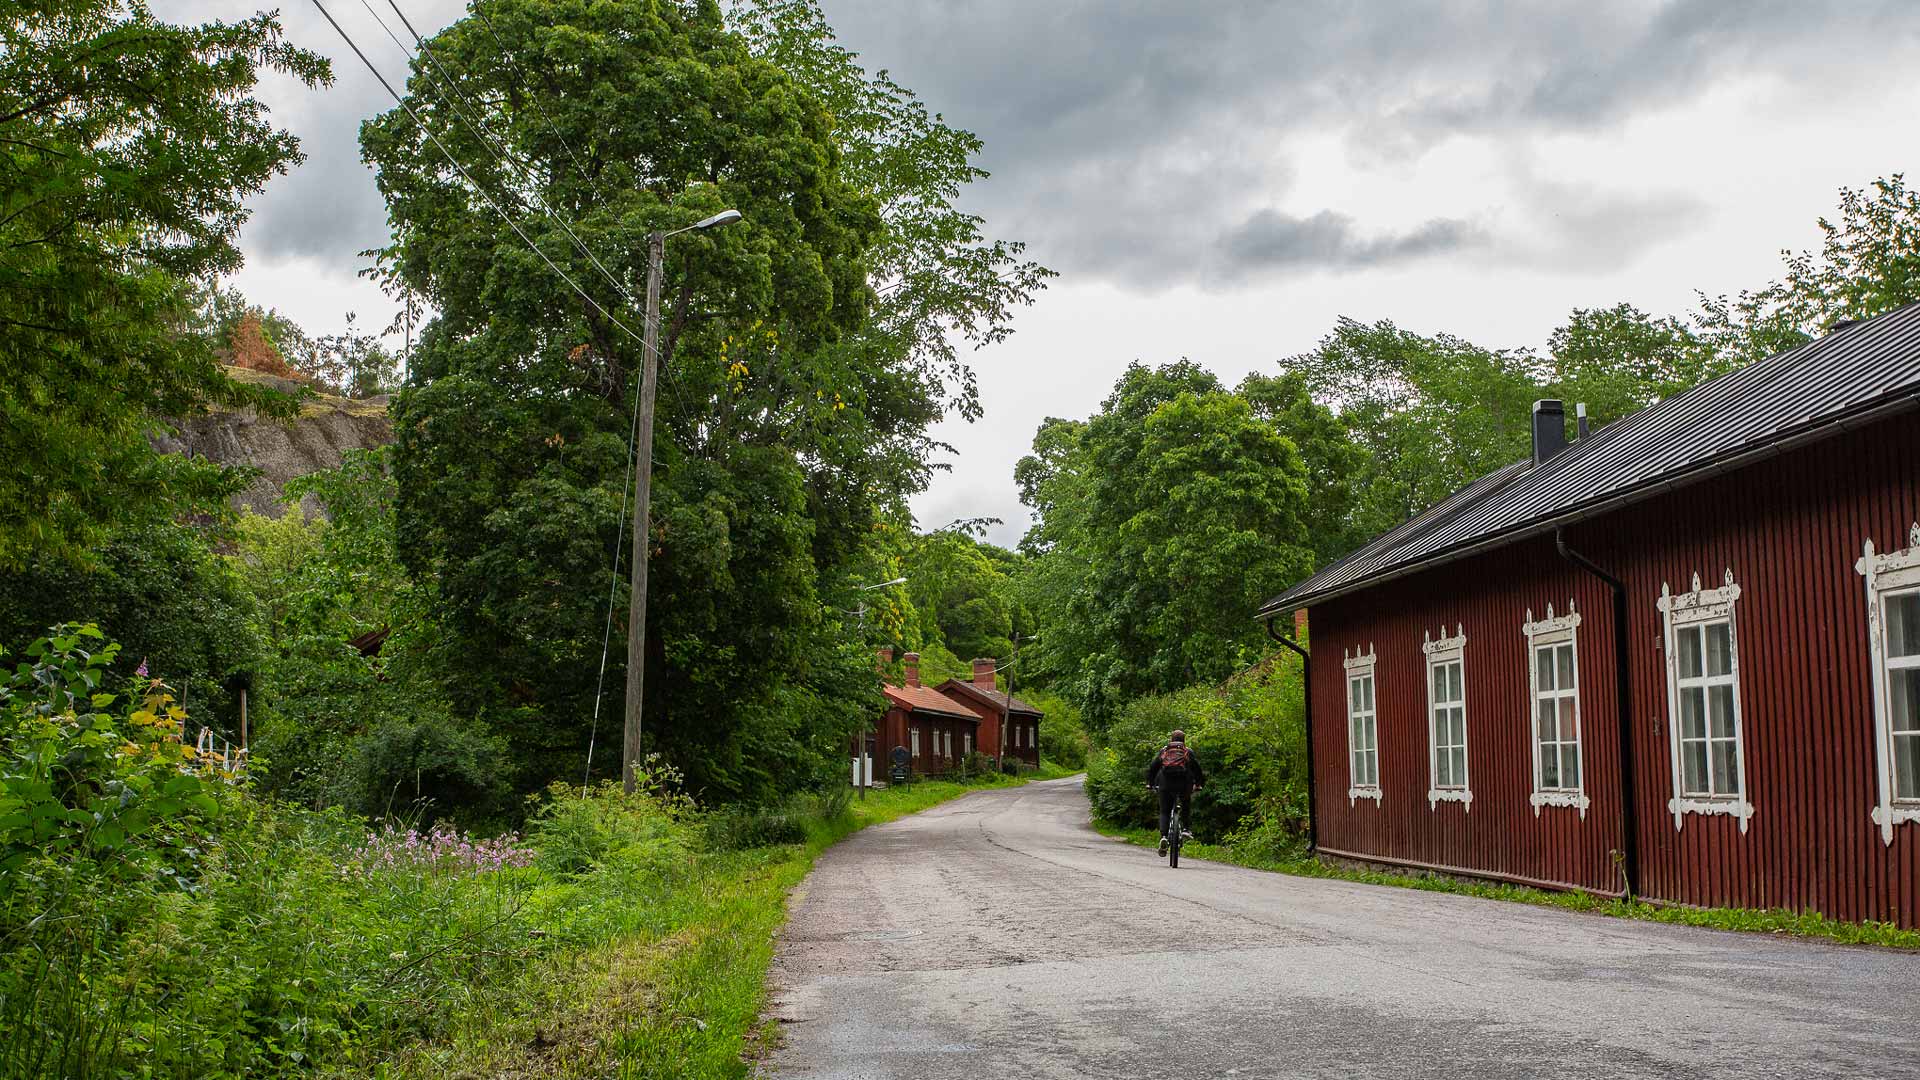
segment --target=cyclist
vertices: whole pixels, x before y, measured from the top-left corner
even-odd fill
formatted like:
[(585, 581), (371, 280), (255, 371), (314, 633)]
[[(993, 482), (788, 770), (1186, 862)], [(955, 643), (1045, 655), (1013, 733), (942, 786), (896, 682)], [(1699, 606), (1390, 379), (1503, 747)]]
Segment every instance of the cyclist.
[(1184, 731), (1177, 729), (1170, 733), (1168, 743), (1156, 752), (1147, 770), (1147, 783), (1159, 791), (1159, 855), (1166, 856), (1169, 847), (1168, 826), (1175, 800), (1179, 801), (1182, 823), (1191, 821), (1191, 793), (1204, 785), (1204, 774), (1196, 755), (1186, 746)]

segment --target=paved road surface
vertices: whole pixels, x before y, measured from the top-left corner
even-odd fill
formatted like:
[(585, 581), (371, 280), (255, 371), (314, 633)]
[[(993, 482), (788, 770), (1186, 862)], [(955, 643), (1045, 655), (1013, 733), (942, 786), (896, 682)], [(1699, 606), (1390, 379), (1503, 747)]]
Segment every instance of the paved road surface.
[(1442, 894), (1273, 875), (1191, 860), (1171, 871), (1153, 853), (1093, 834), (1078, 779), (970, 795), (914, 817), (864, 831), (825, 854), (798, 894), (775, 961), (773, 1006), (785, 1043), (764, 1070), (778, 1077), (867, 1078), (1181, 1077), (1920, 1077), (1920, 956), (1625, 921)]

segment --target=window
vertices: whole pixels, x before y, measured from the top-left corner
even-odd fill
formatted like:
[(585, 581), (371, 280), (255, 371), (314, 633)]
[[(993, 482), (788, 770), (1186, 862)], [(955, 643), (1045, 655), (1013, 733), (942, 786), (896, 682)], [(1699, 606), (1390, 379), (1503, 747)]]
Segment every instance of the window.
[(1466, 641), (1463, 627), (1457, 626), (1455, 636), (1435, 638), (1426, 637), (1422, 647), (1427, 659), (1427, 673), (1430, 755), (1430, 808), (1436, 808), (1439, 801), (1462, 802), (1470, 812), (1472, 797), (1468, 777), (1468, 758), (1463, 654)]
[(916, 727), (912, 727), (909, 732), (911, 748), (911, 755), (917, 759), (920, 755), (920, 730)]
[(1692, 591), (1674, 596), (1664, 583), (1658, 605), (1664, 615), (1673, 793), (1669, 806), (1678, 830), (1689, 812), (1737, 816), (1743, 834), (1755, 809), (1746, 794), (1738, 673), (1738, 650), (1735, 608), (1741, 592), (1729, 568), (1722, 589), (1703, 590), (1697, 574), (1692, 580)]
[(973, 737), (971, 733), (963, 734), (963, 753), (967, 755), (971, 755), (973, 748)]
[(1920, 822), (1920, 523), (1916, 523), (1909, 532), (1909, 548), (1877, 556), (1870, 539), (1855, 567), (1865, 577), (1869, 643), (1873, 675), (1878, 799), (1871, 815), (1887, 845), (1892, 843), (1896, 824)]
[(943, 756), (950, 760), (953, 756), (951, 730), (941, 732), (943, 747)]
[(1351, 806), (1360, 798), (1370, 798), (1378, 804), (1382, 797), (1379, 779), (1375, 693), (1375, 653), (1371, 642), (1366, 653), (1357, 655), (1343, 655), (1347, 678), (1347, 703), (1350, 757), (1350, 785), (1348, 793)]
[(1591, 800), (1584, 794), (1577, 654), (1577, 631), (1582, 619), (1570, 599), (1567, 612), (1558, 616), (1549, 603), (1545, 619), (1536, 621), (1530, 609), (1522, 629), (1528, 641), (1533, 758), (1533, 792), (1529, 800), (1537, 817), (1545, 806), (1576, 808), (1584, 819)]

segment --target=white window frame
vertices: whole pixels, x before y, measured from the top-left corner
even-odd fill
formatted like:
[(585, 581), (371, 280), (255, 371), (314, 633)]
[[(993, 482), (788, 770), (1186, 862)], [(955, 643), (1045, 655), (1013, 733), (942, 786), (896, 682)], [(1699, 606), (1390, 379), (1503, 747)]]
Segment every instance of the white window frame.
[[(1438, 638), (1423, 634), (1422, 650), (1426, 657), (1427, 728), (1429, 739), (1429, 760), (1430, 786), (1427, 794), (1432, 811), (1441, 801), (1460, 802), (1469, 813), (1473, 799), (1470, 780), (1470, 740), (1468, 736), (1468, 712), (1464, 673), (1464, 648), (1467, 640), (1463, 626), (1457, 625), (1455, 636), (1447, 637), (1443, 626)], [(1439, 758), (1442, 748), (1439, 732), (1437, 710), (1443, 707), (1458, 708), (1461, 714), (1461, 741), (1458, 748), (1461, 752), (1462, 770), (1457, 784), (1442, 787), (1439, 782)], [(1459, 700), (1440, 701), (1435, 697), (1433, 685), (1435, 670), (1451, 666), (1459, 667), (1461, 686)], [(1449, 752), (1454, 746), (1448, 742), (1445, 747)]]
[[(1360, 799), (1371, 799), (1379, 806), (1384, 795), (1379, 780), (1378, 716), (1378, 687), (1375, 673), (1377, 656), (1371, 641), (1365, 653), (1351, 655), (1343, 648), (1343, 665), (1345, 672), (1342, 687), (1343, 701), (1347, 718), (1348, 756), (1350, 785), (1347, 792), (1351, 807)], [(1357, 680), (1364, 680), (1369, 686), (1373, 709), (1360, 711), (1354, 709), (1352, 703), (1352, 686)], [(1355, 783), (1354, 762), (1356, 754), (1371, 755), (1373, 784)], [(1372, 746), (1356, 750), (1353, 737), (1355, 726), (1364, 718), (1372, 735)]]
[(948, 760), (953, 760), (952, 735), (951, 729), (942, 730), (943, 757)]
[(972, 746), (973, 737), (971, 733), (963, 733), (963, 755), (971, 755), (973, 747)]
[[(1533, 783), (1530, 802), (1538, 818), (1543, 807), (1576, 808), (1583, 821), (1591, 801), (1585, 790), (1587, 763), (1584, 747), (1584, 726), (1580, 698), (1579, 651), (1577, 636), (1582, 619), (1573, 600), (1569, 599), (1566, 614), (1557, 615), (1552, 604), (1548, 603), (1545, 619), (1536, 620), (1532, 610), (1528, 608), (1522, 630), (1527, 640), (1527, 667), (1529, 678), (1529, 720)], [(1546, 789), (1541, 765), (1542, 743), (1540, 738), (1539, 715), (1544, 694), (1556, 701), (1567, 699), (1573, 703), (1574, 739), (1579, 780), (1576, 785)], [(1557, 649), (1566, 646), (1573, 654), (1573, 685), (1544, 692), (1539, 683), (1539, 651)], [(1567, 741), (1563, 736), (1555, 745), (1564, 745)]]
[[(1665, 581), (1657, 604), (1663, 614), (1672, 792), (1669, 806), (1677, 832), (1682, 829), (1686, 814), (1735, 816), (1744, 835), (1755, 811), (1745, 766), (1743, 705), (1740, 687), (1739, 642), (1736, 607), (1742, 592), (1730, 568), (1725, 570), (1723, 587), (1703, 590), (1698, 573), (1692, 576), (1690, 592), (1674, 595)], [(1721, 622), (1728, 625), (1731, 696), (1732, 700), (1737, 794), (1707, 797), (1684, 793), (1682, 767), (1682, 730), (1677, 639), (1678, 631)], [(1711, 698), (1708, 694), (1708, 715), (1702, 717), (1711, 736)], [(1711, 777), (1712, 761), (1711, 737), (1709, 741), (1708, 768)]]
[(914, 758), (920, 758), (921, 734), (920, 729), (916, 726), (910, 726), (909, 730), (911, 749), (911, 756)]
[(1877, 801), (1871, 815), (1886, 845), (1892, 845), (1896, 825), (1920, 822), (1920, 799), (1897, 799), (1895, 788), (1895, 760), (1888, 671), (1916, 666), (1912, 660), (1891, 660), (1887, 655), (1884, 618), (1886, 600), (1920, 590), (1920, 521), (1910, 528), (1908, 548), (1878, 555), (1870, 538), (1863, 544), (1863, 554), (1854, 567), (1864, 577), (1867, 603), (1867, 627), (1870, 646), (1878, 782)]

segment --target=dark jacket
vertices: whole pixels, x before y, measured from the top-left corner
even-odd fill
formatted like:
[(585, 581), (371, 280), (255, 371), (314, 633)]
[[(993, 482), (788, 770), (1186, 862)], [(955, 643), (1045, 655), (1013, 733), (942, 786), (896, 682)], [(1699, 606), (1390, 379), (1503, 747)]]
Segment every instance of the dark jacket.
[[(1169, 785), (1176, 787), (1185, 786), (1198, 787), (1204, 785), (1204, 775), (1198, 756), (1188, 747), (1188, 765), (1183, 774), (1170, 770), (1166, 774)], [(1167, 747), (1163, 747), (1155, 752), (1147, 771), (1147, 783), (1157, 787), (1162, 776), (1162, 766), (1161, 755)]]

